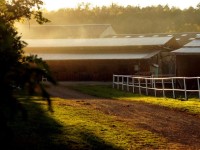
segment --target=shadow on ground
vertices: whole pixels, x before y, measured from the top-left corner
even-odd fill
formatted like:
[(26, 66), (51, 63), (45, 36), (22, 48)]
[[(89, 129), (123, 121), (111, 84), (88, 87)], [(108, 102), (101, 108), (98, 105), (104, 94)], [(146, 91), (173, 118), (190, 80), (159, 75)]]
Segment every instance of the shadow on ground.
[[(63, 133), (63, 128), (72, 128), (67, 126), (67, 125), (63, 127), (59, 122), (52, 118), (53, 114), (50, 113), (41, 108), (40, 106), (45, 104), (38, 104), (37, 100), (23, 102), (28, 111), (28, 120), (24, 121), (19, 114), (16, 119), (9, 122), (7, 134), (8, 139), (2, 144), (8, 149), (33, 150), (59, 150), (88, 149), (86, 150), (93, 149), (105, 149), (113, 150), (120, 149), (106, 142), (102, 139), (96, 136), (88, 131), (81, 130), (81, 131), (77, 130), (77, 139), (71, 139), (69, 133)], [(73, 127), (75, 128), (79, 126), (78, 125)]]

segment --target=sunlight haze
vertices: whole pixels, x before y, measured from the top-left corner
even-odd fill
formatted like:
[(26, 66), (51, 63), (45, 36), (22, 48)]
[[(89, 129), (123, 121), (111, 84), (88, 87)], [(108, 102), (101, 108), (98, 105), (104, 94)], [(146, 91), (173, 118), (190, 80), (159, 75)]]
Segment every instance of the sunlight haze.
[(85, 3), (90, 3), (92, 7), (99, 6), (108, 6), (112, 4), (113, 3), (124, 6), (130, 5), (133, 6), (138, 6), (142, 7), (151, 6), (163, 5), (167, 5), (170, 7), (179, 7), (180, 9), (184, 9), (189, 7), (193, 7), (195, 8), (200, 1), (198, 0), (83, 0), (85, 1), (81, 0), (55, 0), (57, 1), (51, 0), (43, 0), (45, 9), (50, 10), (57, 10), (61, 8), (75, 8), (80, 4), (84, 2)]

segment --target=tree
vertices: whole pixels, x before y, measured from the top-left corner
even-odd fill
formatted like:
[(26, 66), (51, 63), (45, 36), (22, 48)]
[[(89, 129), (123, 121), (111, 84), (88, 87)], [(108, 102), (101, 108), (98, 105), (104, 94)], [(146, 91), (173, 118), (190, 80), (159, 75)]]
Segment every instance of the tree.
[[(17, 98), (20, 93), (24, 93), (31, 94), (35, 91), (35, 87), (40, 87), (41, 91), (41, 95), (47, 100), (49, 105), (49, 109), (51, 110), (51, 103), (49, 95), (43, 86), (40, 81), (43, 75), (47, 77), (49, 81), (55, 84), (56, 83), (51, 76), (47, 64), (41, 59), (36, 56), (24, 56), (23, 48), (28, 44), (21, 40), (21, 36), (19, 36), (15, 27), (14, 26), (14, 22), (24, 19), (29, 19), (33, 18), (40, 24), (50, 21), (48, 19), (44, 18), (40, 9), (41, 5), (43, 4), (41, 0), (0, 0), (0, 95), (1, 99), (0, 104), (0, 142), (5, 143), (4, 141), (10, 140), (7, 123), (9, 119), (13, 117), (16, 111), (20, 111), (25, 119), (26, 117), (26, 111), (21, 104)], [(19, 88), (24, 92), (19, 92), (18, 88)]]
[(75, 8), (69, 8), (61, 9), (57, 11), (44, 12), (48, 17), (54, 25), (58, 23), (61, 24), (89, 24), (87, 23), (96, 24), (111, 24), (112, 26), (118, 34), (133, 34), (160, 33), (195, 32), (199, 32), (200, 24), (199, 14), (200, 12), (200, 4), (195, 8), (191, 7), (183, 10), (177, 7), (171, 7), (170, 9), (168, 5), (148, 6), (149, 7), (132, 6), (125, 6), (127, 7), (116, 5), (118, 4), (113, 4), (109, 6), (104, 6), (100, 7), (98, 6), (94, 7), (90, 7), (90, 5), (82, 3)]

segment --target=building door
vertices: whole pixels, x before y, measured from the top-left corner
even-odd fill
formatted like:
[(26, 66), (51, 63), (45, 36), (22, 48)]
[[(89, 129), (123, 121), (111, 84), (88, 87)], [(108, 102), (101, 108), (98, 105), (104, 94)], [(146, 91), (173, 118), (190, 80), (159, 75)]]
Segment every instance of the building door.
[(157, 64), (152, 64), (150, 68), (151, 72), (154, 77), (158, 77), (159, 71), (159, 65)]

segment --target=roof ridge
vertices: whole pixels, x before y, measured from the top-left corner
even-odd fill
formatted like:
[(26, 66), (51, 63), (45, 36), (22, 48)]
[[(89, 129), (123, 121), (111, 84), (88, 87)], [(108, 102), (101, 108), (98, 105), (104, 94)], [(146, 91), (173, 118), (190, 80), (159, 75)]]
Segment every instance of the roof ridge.
[(70, 24), (66, 25), (65, 24), (61, 25), (17, 25), (20, 26), (36, 26), (40, 27), (49, 26), (111, 26), (111, 24)]

